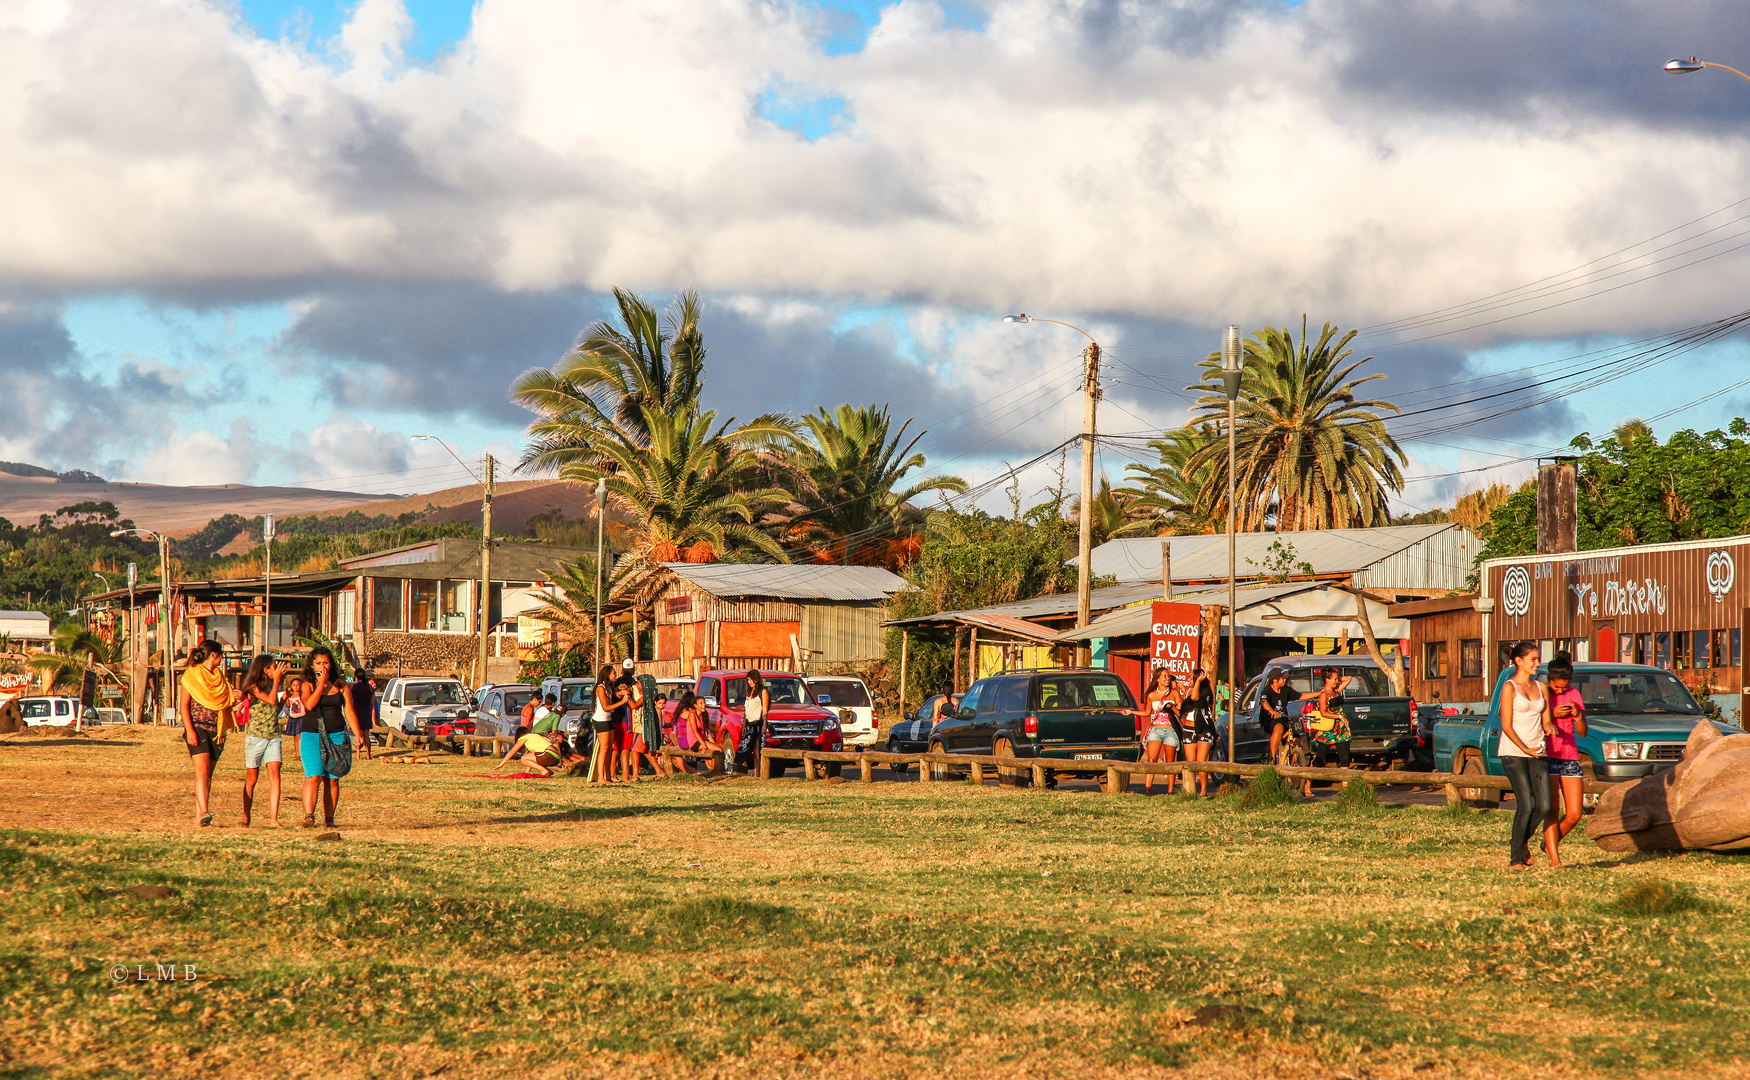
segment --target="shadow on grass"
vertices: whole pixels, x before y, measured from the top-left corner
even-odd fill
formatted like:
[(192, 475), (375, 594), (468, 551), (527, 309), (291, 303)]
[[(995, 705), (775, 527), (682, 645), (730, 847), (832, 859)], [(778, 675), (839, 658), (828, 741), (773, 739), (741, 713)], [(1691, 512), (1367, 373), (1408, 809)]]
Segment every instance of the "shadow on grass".
[(749, 802), (745, 803), (724, 803), (681, 806), (641, 806), (605, 808), (577, 807), (544, 813), (482, 818), (434, 823), (418, 826), (419, 829), (436, 829), (485, 825), (516, 824), (567, 823), (608, 821), (658, 815), (694, 815), (702, 813), (723, 813), (758, 807), (760, 803)]

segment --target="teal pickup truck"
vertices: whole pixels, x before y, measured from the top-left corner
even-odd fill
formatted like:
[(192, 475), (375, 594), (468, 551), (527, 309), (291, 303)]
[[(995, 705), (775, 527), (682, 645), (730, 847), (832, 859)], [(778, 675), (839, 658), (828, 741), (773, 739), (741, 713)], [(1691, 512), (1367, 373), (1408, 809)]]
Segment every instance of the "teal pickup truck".
[[(1701, 708), (1683, 683), (1664, 668), (1629, 664), (1575, 663), (1573, 685), (1581, 691), (1589, 733), (1579, 740), (1582, 770), (1587, 778), (1606, 782), (1638, 779), (1681, 762), (1687, 740), (1697, 722), (1706, 722)], [(1434, 770), (1463, 774), (1505, 776), (1498, 753), (1502, 688), (1512, 671), (1507, 668), (1497, 677), (1487, 717), (1444, 717), (1434, 726)], [(1503, 793), (1496, 789), (1460, 787), (1461, 797), (1474, 803), (1499, 803)], [(1737, 729), (1715, 722), (1723, 734), (1738, 733)], [(1546, 669), (1540, 666), (1536, 678), (1547, 679)]]

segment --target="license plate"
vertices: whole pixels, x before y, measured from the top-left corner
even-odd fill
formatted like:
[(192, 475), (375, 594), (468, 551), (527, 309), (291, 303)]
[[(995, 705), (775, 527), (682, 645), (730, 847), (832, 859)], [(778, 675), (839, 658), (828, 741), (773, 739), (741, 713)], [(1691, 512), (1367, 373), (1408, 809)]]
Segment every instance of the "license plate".
[(1099, 760), (1103, 758), (1103, 755), (1099, 753), (1079, 753), (1075, 755), (1075, 760)]

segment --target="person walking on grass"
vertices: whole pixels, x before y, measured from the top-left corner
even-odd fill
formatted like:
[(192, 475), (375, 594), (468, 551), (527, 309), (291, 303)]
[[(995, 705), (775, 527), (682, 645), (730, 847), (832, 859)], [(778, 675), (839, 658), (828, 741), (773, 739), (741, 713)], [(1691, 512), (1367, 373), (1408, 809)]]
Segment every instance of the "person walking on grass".
[[(1316, 670), (1322, 681), (1319, 690), (1301, 694), (1300, 699), (1315, 702), (1303, 715), (1309, 738), (1314, 767), (1324, 767), (1334, 762), (1338, 767), (1347, 768), (1351, 765), (1351, 727), (1344, 709), (1343, 693), (1353, 680), (1354, 675), (1344, 675), (1340, 669), (1332, 667)], [(1310, 779), (1303, 784), (1303, 796), (1310, 799), (1312, 783)]]
[[(370, 756), (370, 745), (345, 687), (345, 679), (330, 649), (319, 645), (310, 652), (293, 688), (305, 710), (299, 737), (299, 753), (305, 776), (303, 795), (305, 814), (301, 827), (315, 828), (315, 814), (319, 794), (323, 811), (323, 825), (332, 828), (340, 794), (340, 777), (350, 770), (351, 753), (347, 740), (349, 732), (368, 760)], [(337, 761), (325, 761), (322, 741), (340, 750)]]
[[(1189, 690), (1183, 697), (1180, 709), (1185, 742), (1184, 752), (1186, 761), (1207, 761), (1216, 736), (1214, 717), (1215, 694), (1212, 682), (1207, 672), (1200, 669), (1191, 679)], [(1200, 771), (1195, 777), (1199, 796), (1207, 795), (1209, 774)]]
[(200, 827), (209, 827), (214, 819), (209, 807), (213, 771), (222, 753), (232, 718), (235, 695), (221, 668), (223, 657), (222, 646), (212, 641), (203, 641), (190, 650), (187, 666), (181, 679), (179, 714), (195, 774), (196, 819)]
[(290, 663), (259, 653), (252, 661), (242, 683), (241, 696), (247, 708), (244, 731), (245, 766), (242, 825), (251, 826), (254, 797), (260, 771), (266, 770), (269, 788), (270, 826), (280, 828), (279, 812), (282, 792), (281, 783), (283, 725), (280, 700), (283, 679), (290, 669)]
[(1552, 867), (1560, 867), (1559, 843), (1581, 820), (1584, 776), (1580, 765), (1577, 739), (1588, 734), (1581, 691), (1572, 686), (1573, 668), (1570, 653), (1557, 652), (1547, 669), (1550, 731), (1546, 735), (1545, 750), (1550, 802), (1545, 819), (1544, 848)]
[(614, 715), (626, 699), (624, 689), (618, 682), (613, 664), (604, 664), (598, 672), (594, 692), (594, 707), (591, 724), (594, 741), (591, 769), (594, 784), (605, 784), (613, 782), (611, 772), (618, 748), (616, 744), (616, 730), (619, 724)]
[(1503, 686), (1500, 704), (1501, 732), (1497, 753), (1512, 787), (1515, 810), (1510, 845), (1510, 870), (1524, 871), (1530, 867), (1529, 839), (1548, 817), (1550, 788), (1544, 755), (1547, 737), (1553, 729), (1549, 716), (1547, 688), (1533, 678), (1539, 663), (1539, 647), (1531, 641), (1520, 641), (1510, 651), (1514, 674)]
[(491, 772), (494, 777), (519, 753), (523, 755), (521, 765), (524, 771), (534, 776), (549, 776), (561, 760), (560, 750), (557, 744), (547, 736), (530, 731), (519, 736), (505, 756)]
[[(1147, 723), (1144, 734), (1144, 761), (1148, 763), (1172, 763), (1185, 740), (1178, 716), (1179, 696), (1171, 671), (1163, 667), (1156, 670), (1144, 700), (1144, 708), (1136, 715)], [(1147, 773), (1144, 780), (1145, 795), (1151, 795), (1155, 774)], [(1168, 774), (1164, 780), (1167, 793), (1173, 794), (1176, 776)]]

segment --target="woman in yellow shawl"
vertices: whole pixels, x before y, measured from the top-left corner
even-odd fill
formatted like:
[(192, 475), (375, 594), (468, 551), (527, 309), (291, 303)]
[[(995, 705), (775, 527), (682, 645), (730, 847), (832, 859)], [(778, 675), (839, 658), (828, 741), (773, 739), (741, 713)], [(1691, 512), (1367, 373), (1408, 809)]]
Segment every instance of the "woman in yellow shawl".
[(230, 726), (235, 694), (220, 668), (223, 661), (222, 647), (213, 641), (203, 641), (190, 651), (187, 667), (181, 679), (182, 695), (179, 709), (185, 737), (195, 770), (195, 798), (198, 823), (203, 827), (212, 825), (213, 815), (208, 809), (212, 774), (223, 749), (225, 738)]

